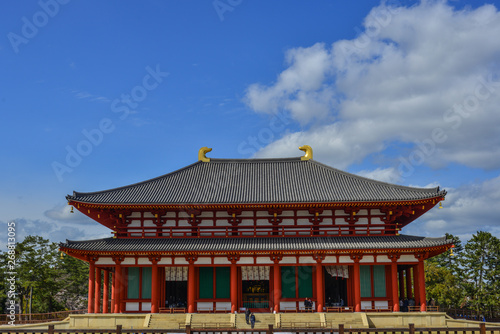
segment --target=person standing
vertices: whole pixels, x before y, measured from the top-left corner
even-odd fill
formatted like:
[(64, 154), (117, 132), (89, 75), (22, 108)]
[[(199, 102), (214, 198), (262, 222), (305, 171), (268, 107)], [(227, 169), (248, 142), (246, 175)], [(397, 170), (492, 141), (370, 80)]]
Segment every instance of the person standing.
[(255, 315), (252, 313), (251, 312), (250, 318), (251, 328), (253, 329), (255, 324), (256, 318), (255, 320)]
[(247, 324), (249, 324), (249, 320), (251, 312), (249, 308), (246, 308), (245, 313), (245, 319)]

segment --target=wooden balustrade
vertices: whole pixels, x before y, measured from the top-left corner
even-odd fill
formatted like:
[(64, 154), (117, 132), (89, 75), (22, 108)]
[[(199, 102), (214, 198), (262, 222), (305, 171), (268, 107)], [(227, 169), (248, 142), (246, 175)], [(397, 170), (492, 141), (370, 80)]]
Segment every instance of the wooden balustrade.
[(297, 333), (301, 332), (305, 333), (312, 332), (316, 334), (329, 334), (333, 333), (338, 334), (369, 334), (373, 333), (378, 334), (398, 333), (405, 334), (431, 334), (435, 333), (444, 334), (500, 334), (500, 327), (487, 326), (484, 322), (475, 327), (415, 327), (413, 323), (406, 327), (388, 328), (348, 328), (342, 324), (337, 325), (332, 323), (316, 322), (297, 322), (295, 323), (283, 323), (280, 328), (274, 328), (272, 324), (266, 329), (236, 329), (231, 323), (204, 323), (188, 325), (181, 329), (151, 329), (147, 328), (127, 329), (123, 329), (121, 325), (117, 325), (116, 328), (104, 329), (54, 329), (54, 325), (49, 325), (47, 330), (17, 329), (0, 328), (0, 334), (62, 334), (74, 334), (78, 333), (95, 334), (100, 334), (104, 333), (113, 334), (148, 334), (171, 333), (202, 334), (214, 334), (224, 332), (231, 333), (235, 332), (242, 333), (261, 333), (269, 334), (282, 332), (284, 331)]

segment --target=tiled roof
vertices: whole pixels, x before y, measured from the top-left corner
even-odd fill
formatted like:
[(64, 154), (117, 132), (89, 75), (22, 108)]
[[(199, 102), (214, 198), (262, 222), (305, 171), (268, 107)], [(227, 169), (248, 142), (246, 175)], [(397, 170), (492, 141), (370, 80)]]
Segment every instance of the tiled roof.
[(63, 249), (69, 249), (82, 251), (117, 252), (189, 252), (193, 251), (200, 252), (229, 252), (236, 251), (241, 252), (264, 251), (284, 251), (347, 250), (382, 249), (409, 249), (442, 246), (454, 242), (443, 237), (439, 238), (432, 238), (404, 235), (397, 236), (363, 236), (357, 237), (353, 236), (337, 237), (290, 237), (282, 238), (278, 237), (268, 238), (188, 238), (184, 239), (166, 238), (126, 239), (112, 238), (84, 241), (68, 241), (59, 245)]
[(89, 193), (75, 192), (66, 199), (85, 203), (106, 204), (249, 204), (274, 203), (316, 203), (401, 201), (427, 199), (445, 195), (446, 191), (435, 188), (416, 188), (396, 185), (373, 180), (344, 172), (312, 160), (302, 161), (298, 158), (286, 158), (284, 159), (213, 159), (209, 162), (198, 162), (168, 174), (143, 182), (109, 190)]

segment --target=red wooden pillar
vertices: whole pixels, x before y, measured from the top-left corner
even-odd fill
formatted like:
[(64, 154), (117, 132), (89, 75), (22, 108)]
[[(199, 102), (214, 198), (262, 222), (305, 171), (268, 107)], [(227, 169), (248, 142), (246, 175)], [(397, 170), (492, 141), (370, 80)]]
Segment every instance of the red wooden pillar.
[(415, 305), (420, 305), (419, 287), (418, 272), (418, 266), (413, 266), (413, 273), (414, 291)]
[(419, 257), (418, 270), (418, 275), (419, 287), (420, 311), (425, 313), (426, 309), (426, 300), (425, 281), (424, 262), (423, 257)]
[(188, 289), (187, 293), (188, 313), (194, 313), (196, 310), (195, 300), (196, 292), (196, 278), (194, 262), (196, 261), (197, 257), (193, 256), (191, 257), (185, 257), (189, 264), (188, 267)]
[(277, 314), (278, 313), (280, 309), (281, 289), (281, 272), (280, 267), (277, 260), (274, 264), (273, 267), (273, 280), (274, 278), (273, 287), (273, 292), (274, 310)]
[(322, 264), (319, 260), (316, 266), (316, 284), (317, 308), (317, 312), (323, 312), (324, 300), (324, 295), (323, 274), (323, 268)]
[(111, 290), (111, 302), (110, 313), (115, 313), (116, 295), (116, 274), (117, 273), (113, 272), (111, 274), (112, 283)]
[(121, 261), (116, 262), (118, 261), (115, 260), (116, 266), (115, 264), (114, 286), (114, 313), (120, 313), (121, 311), (121, 306), (122, 288), (123, 284), (122, 279), (122, 272)]
[(398, 257), (397, 256), (393, 256), (391, 260), (392, 260), (391, 267), (391, 276), (392, 290), (393, 306), (393, 310), (394, 312), (398, 312), (400, 311), (398, 294), (398, 282), (397, 261)]
[(104, 270), (103, 290), (103, 304), (102, 302), (103, 308), (102, 313), (108, 313), (109, 303), (109, 272), (108, 270)]
[(231, 313), (235, 313), (238, 309), (238, 287), (237, 266), (235, 261), (231, 263), (230, 270), (230, 289), (231, 309)]
[(99, 268), (96, 268), (95, 281), (95, 301), (94, 312), (96, 313), (100, 313), (100, 309), (101, 291), (101, 271), (103, 271)]
[(88, 295), (88, 313), (94, 313), (94, 309), (95, 285), (95, 261), (93, 260), (89, 260), (89, 274)]
[(408, 299), (413, 299), (412, 284), (411, 267), (408, 267), (406, 270), (406, 295)]
[(405, 283), (404, 270), (400, 270), (402, 271), (398, 271), (399, 277), (399, 296), (404, 299), (405, 295)]
[(360, 264), (359, 264), (361, 257), (359, 256), (355, 256), (354, 258), (352, 257), (354, 261), (353, 272), (353, 277), (354, 299), (354, 311), (357, 312), (361, 312), (361, 303), (360, 282)]
[(152, 262), (152, 266), (151, 291), (151, 313), (158, 313), (159, 311), (159, 289), (158, 285), (159, 281), (158, 276), (158, 264), (159, 258), (156, 258), (150, 257), (150, 261)]

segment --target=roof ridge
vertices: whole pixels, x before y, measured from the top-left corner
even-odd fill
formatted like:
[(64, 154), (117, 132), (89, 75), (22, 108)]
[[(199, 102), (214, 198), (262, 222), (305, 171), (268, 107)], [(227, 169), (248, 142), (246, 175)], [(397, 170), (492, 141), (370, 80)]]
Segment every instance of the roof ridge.
[(254, 159), (213, 159), (209, 162), (198, 161), (192, 164), (160, 176), (120, 187), (94, 192), (74, 192), (66, 197), (68, 201), (74, 200), (87, 203), (128, 204), (134, 203), (141, 204), (219, 204), (226, 203), (237, 204), (260, 203), (299, 203), (396, 201), (428, 199), (446, 195), (446, 190), (439, 191), (439, 187), (431, 188), (419, 188), (384, 182), (344, 171), (314, 160), (303, 160), (300, 156), (290, 158)]
[[(436, 189), (436, 194), (439, 194), (437, 190), (440, 188), (439, 186), (430, 188), (416, 187), (407, 186), (398, 184), (395, 184), (374, 179), (373, 179), (353, 173), (347, 172), (339, 169), (311, 159), (307, 161), (323, 167), (327, 168), (344, 175), (357, 178), (366, 181), (383, 185), (400, 188), (401, 189), (409, 189), (417, 191), (425, 192), (431, 190)], [(443, 189), (442, 192), (447, 193)]]
[(106, 193), (119, 190), (133, 187), (141, 185), (150, 182), (160, 179), (169, 175), (173, 175), (178, 173), (184, 170), (189, 169), (199, 164), (204, 163), (200, 161), (196, 162), (178, 169), (173, 171), (156, 177), (142, 181), (119, 187), (104, 190), (91, 192), (79, 192), (73, 191), (73, 195), (67, 195), (66, 198), (69, 199), (77, 196), (77, 194), (82, 195), (90, 195)]

